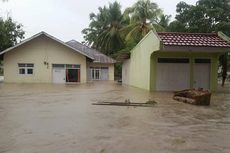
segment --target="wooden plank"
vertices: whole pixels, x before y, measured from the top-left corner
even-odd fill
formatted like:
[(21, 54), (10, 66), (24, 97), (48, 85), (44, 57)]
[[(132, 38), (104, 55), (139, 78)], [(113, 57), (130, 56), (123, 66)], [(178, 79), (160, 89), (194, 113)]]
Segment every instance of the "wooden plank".
[(96, 103), (92, 103), (92, 105), (100, 105), (115, 106), (127, 106), (142, 107), (152, 107), (157, 103), (155, 102), (149, 103), (151, 102), (143, 103), (135, 103), (131, 102), (133, 103), (129, 102), (100, 102)]

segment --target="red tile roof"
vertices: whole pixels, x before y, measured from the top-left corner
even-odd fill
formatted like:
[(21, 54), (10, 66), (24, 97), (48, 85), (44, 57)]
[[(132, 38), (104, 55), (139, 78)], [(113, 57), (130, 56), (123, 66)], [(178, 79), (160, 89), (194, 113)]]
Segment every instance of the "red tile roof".
[(230, 43), (224, 40), (220, 37), (219, 37), (217, 33), (189, 33), (171, 32), (160, 32), (158, 34), (162, 41), (164, 45), (169, 46), (185, 46), (204, 47), (217, 47), (230, 48)]

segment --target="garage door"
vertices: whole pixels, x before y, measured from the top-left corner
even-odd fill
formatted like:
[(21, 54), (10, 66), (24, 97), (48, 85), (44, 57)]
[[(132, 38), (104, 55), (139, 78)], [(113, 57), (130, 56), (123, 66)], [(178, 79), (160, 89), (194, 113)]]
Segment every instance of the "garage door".
[(189, 79), (190, 81), (189, 74), (190, 74), (189, 67), (189, 59), (185, 58), (158, 58), (157, 65), (157, 72), (156, 89), (159, 91), (170, 91), (181, 90), (189, 88)]
[(194, 76), (193, 80), (194, 78), (193, 87), (196, 88), (201, 88), (208, 89), (209, 91), (210, 87), (210, 72), (211, 64), (210, 66), (211, 60), (209, 59), (195, 59), (194, 70)]

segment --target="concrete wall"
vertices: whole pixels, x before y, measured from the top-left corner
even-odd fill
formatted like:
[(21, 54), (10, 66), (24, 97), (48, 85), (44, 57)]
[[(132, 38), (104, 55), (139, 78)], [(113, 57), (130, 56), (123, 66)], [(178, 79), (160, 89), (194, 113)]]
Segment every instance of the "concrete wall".
[[(108, 67), (109, 73), (109, 80), (113, 81), (114, 79), (114, 64), (109, 64), (95, 63), (88, 63), (88, 69), (91, 67)], [(88, 71), (88, 75), (90, 73), (89, 69)]]
[(152, 60), (151, 65), (152, 74), (151, 75), (152, 79), (151, 84), (151, 89), (153, 92), (156, 88), (156, 80), (157, 70), (156, 72), (157, 66), (157, 58), (162, 57), (166, 57), (173, 58), (171, 57), (178, 58), (183, 58), (181, 57), (189, 58), (190, 64), (190, 88), (193, 88), (193, 81), (194, 83), (193, 76), (193, 67), (195, 63), (194, 59), (195, 60), (197, 58), (206, 58), (211, 59), (211, 63), (210, 80), (210, 88), (213, 92), (214, 91), (217, 89), (217, 83), (218, 73), (217, 75), (219, 60), (219, 55), (221, 54), (213, 53), (209, 53), (202, 51), (196, 52), (198, 53), (182, 52), (164, 52), (160, 51), (158, 52), (154, 52), (151, 57)]
[(130, 59), (124, 61), (122, 67), (122, 82), (125, 84), (144, 89), (154, 91), (156, 90), (157, 62), (157, 58), (162, 57), (174, 57), (176, 58), (185, 57), (190, 59), (190, 87), (193, 88), (193, 81), (194, 83), (193, 76), (193, 70), (194, 62), (195, 58), (207, 58), (211, 59), (210, 85), (210, 89), (214, 92), (217, 88), (217, 81), (218, 73), (217, 75), (218, 67), (218, 59), (220, 55), (219, 53), (207, 53), (207, 51), (187, 52), (172, 51), (168, 52), (160, 50), (161, 46), (158, 36), (155, 33), (151, 32), (142, 39), (140, 43), (131, 51)]
[[(80, 78), (81, 78), (80, 82), (82, 83), (86, 82), (86, 57), (83, 55), (57, 42), (51, 39), (44, 36), (41, 36), (31, 41), (20, 46), (4, 54), (4, 72), (5, 82), (28, 83), (48, 83), (52, 82), (52, 64), (79, 64), (81, 69), (81, 74)], [(18, 67), (18, 63), (34, 63), (34, 74), (29, 76), (21, 75), (19, 73)], [(45, 61), (49, 63), (48, 66), (44, 64)]]
[(151, 31), (143, 38), (131, 52), (130, 59), (124, 62), (122, 68), (122, 82), (129, 85), (148, 90), (150, 90), (151, 80), (150, 76), (151, 70), (150, 71), (151, 54), (155, 51), (159, 50), (160, 48), (160, 41), (158, 37), (158, 36)]

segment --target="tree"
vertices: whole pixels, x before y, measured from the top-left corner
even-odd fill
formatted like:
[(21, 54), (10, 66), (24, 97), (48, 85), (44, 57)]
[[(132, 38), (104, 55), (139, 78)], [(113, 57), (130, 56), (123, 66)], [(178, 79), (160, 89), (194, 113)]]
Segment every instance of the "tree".
[(164, 15), (161, 10), (156, 3), (153, 3), (149, 0), (138, 0), (132, 7), (126, 8), (124, 12), (121, 11), (121, 7), (119, 3), (115, 2), (109, 4), (109, 7), (106, 6), (98, 8), (99, 12), (98, 14), (92, 13), (90, 15), (90, 22), (89, 27), (82, 30), (83, 35), (85, 40), (83, 43), (101, 51), (107, 55), (115, 57), (121, 52), (126, 52), (131, 50), (150, 30), (159, 31), (165, 31), (164, 27), (168, 24), (170, 16)]
[(13, 19), (9, 17), (5, 20), (2, 18), (0, 18), (0, 51), (4, 51), (3, 50), (12, 46), (16, 44), (22, 39), (24, 38), (24, 33), (25, 33), (22, 29), (22, 25), (20, 24), (18, 24), (12, 20)]
[(230, 5), (229, 0), (200, 0), (195, 4), (197, 5), (189, 5), (184, 2), (177, 3), (177, 7), (176, 12), (177, 10), (176, 20), (182, 23), (184, 26), (187, 32), (206, 32), (221, 31), (228, 35), (230, 34)]
[[(230, 36), (230, 4), (229, 0), (200, 0), (195, 4), (197, 5), (190, 5), (184, 2), (181, 2), (177, 4), (177, 8), (176, 10), (177, 14), (176, 16), (176, 20), (170, 23), (168, 27), (168, 30), (174, 32), (202, 32), (206, 33), (211, 32), (216, 32), (221, 31), (227, 35)], [(220, 57), (220, 61), (222, 69), (222, 78), (223, 82), (222, 84), (223, 86), (227, 75), (228, 56), (229, 55), (225, 54)]]
[(166, 31), (169, 26), (169, 24), (171, 16), (172, 15), (166, 15), (162, 14), (160, 17), (160, 20), (158, 24), (162, 27), (163, 27), (164, 31), (165, 29)]
[(84, 35), (85, 42), (86, 44), (91, 46), (94, 48), (98, 49), (107, 55), (111, 55), (115, 52), (123, 48), (124, 46), (124, 41), (121, 36), (120, 31), (120, 30), (126, 23), (126, 22), (123, 17), (123, 13), (121, 11), (121, 6), (118, 2), (114, 2), (109, 4), (109, 7), (104, 6), (103, 8), (101, 7), (98, 8), (99, 12), (98, 14), (92, 13), (90, 15), (90, 19), (91, 21), (89, 27), (83, 30), (82, 32)]
[(126, 37), (125, 36), (126, 41), (130, 41), (135, 44), (139, 42), (150, 30), (152, 30), (156, 31), (156, 29), (162, 29), (162, 28), (159, 24), (160, 19), (162, 15), (162, 11), (158, 6), (157, 4), (152, 2), (149, 0), (138, 0), (133, 6), (126, 9), (125, 12), (126, 15), (130, 16), (130, 24), (121, 30), (122, 32)]
[[(128, 8), (123, 12), (121, 11), (121, 7), (119, 3), (115, 2), (109, 4), (109, 7), (106, 6), (98, 8), (99, 12), (98, 14), (92, 13), (90, 15), (90, 22), (89, 27), (82, 30), (83, 35), (85, 40), (83, 43), (101, 51), (107, 55), (111, 56), (115, 58), (121, 54), (125, 52), (129, 52), (150, 30), (160, 31), (164, 31), (165, 24), (168, 24), (169, 16), (163, 16), (161, 8), (160, 10), (157, 4), (153, 3), (149, 0), (138, 0), (133, 6)], [(117, 64), (115, 68), (115, 72), (119, 77), (121, 73), (121, 65)]]
[(177, 20), (174, 20), (176, 21), (172, 21), (169, 25), (168, 24), (167, 31), (174, 32), (187, 32), (187, 30), (185, 26), (186, 25)]

